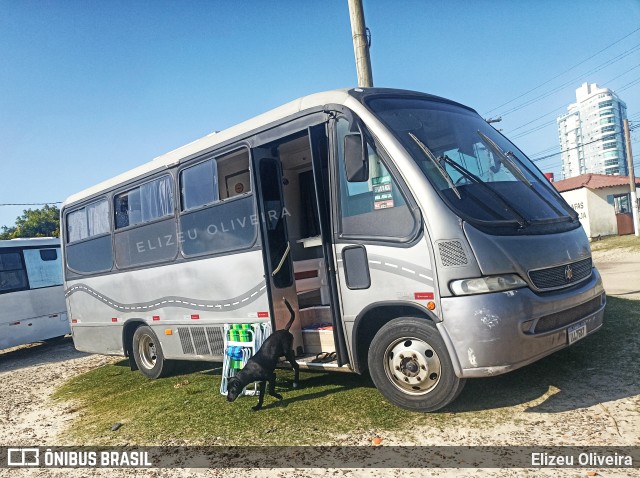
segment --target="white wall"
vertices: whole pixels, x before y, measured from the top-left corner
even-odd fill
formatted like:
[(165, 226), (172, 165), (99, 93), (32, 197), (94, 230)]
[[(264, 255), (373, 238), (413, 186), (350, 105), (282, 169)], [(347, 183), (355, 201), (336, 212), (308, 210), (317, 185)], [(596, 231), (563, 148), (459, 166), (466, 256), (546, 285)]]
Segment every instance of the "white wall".
[(588, 211), (588, 200), (587, 195), (589, 190), (585, 188), (580, 188), (580, 189), (563, 192), (561, 194), (571, 207), (578, 213), (579, 219), (588, 237), (593, 237), (591, 233), (591, 223)]
[(607, 195), (625, 193), (625, 187), (613, 187), (594, 190), (588, 190), (588, 214), (590, 219), (591, 229), (590, 237), (613, 235), (617, 235), (618, 231), (614, 207), (613, 205), (607, 202)]
[(607, 195), (614, 195), (625, 194), (629, 192), (628, 186), (618, 186), (594, 190), (585, 188), (560, 193), (569, 204), (578, 213), (580, 221), (588, 237), (591, 238), (599, 236), (617, 235), (618, 231), (614, 207), (607, 200)]

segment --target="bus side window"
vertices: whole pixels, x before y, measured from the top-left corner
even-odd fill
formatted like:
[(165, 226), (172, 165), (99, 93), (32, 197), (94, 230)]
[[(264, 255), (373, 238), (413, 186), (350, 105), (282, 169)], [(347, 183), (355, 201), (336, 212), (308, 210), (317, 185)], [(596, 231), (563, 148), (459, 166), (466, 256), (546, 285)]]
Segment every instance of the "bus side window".
[(249, 167), (249, 154), (243, 149), (224, 156), (202, 162), (184, 169), (180, 174), (182, 211), (191, 210), (203, 206), (210, 205), (220, 201), (251, 192), (251, 187)]
[(0, 253), (0, 293), (10, 292), (27, 289), (28, 285), (26, 272), (22, 264), (22, 261), (19, 252), (8, 252), (4, 253)]
[(112, 269), (112, 250), (110, 230), (109, 205), (107, 199), (101, 199), (65, 214), (66, 240), (67, 244), (65, 253), (67, 266), (72, 270), (83, 274), (88, 273), (103, 272)]
[(225, 253), (250, 247), (254, 244), (257, 236), (258, 217), (255, 208), (254, 200), (251, 194), (251, 186), (249, 164), (250, 155), (246, 148), (241, 148), (230, 153), (187, 167), (180, 172), (181, 210), (179, 225), (179, 241), (182, 252), (185, 256)]
[(178, 252), (176, 236), (174, 189), (173, 177), (167, 174), (146, 182), (116, 195), (114, 199), (115, 223), (114, 245), (116, 266), (120, 269), (174, 260)]
[(344, 161), (344, 137), (349, 134), (349, 121), (340, 117), (336, 123), (337, 144), (339, 161), (341, 233), (345, 235), (386, 239), (402, 239), (411, 236), (415, 228), (415, 220), (407, 205), (399, 185), (385, 165), (378, 152), (376, 144), (371, 141), (367, 141), (367, 146), (369, 157), (369, 180), (362, 182), (348, 182)]
[(211, 159), (187, 168), (182, 171), (180, 175), (181, 190), (182, 210), (189, 210), (213, 203), (219, 200), (217, 181), (217, 163)]
[(108, 204), (106, 200), (100, 200), (84, 207), (69, 213), (66, 218), (67, 228), (67, 242), (70, 243), (110, 232)]
[(60, 258), (57, 249), (24, 249), (23, 251), (26, 269), (29, 280), (30, 288), (32, 289), (62, 285), (62, 271)]
[(128, 196), (116, 198), (115, 207), (115, 225), (116, 229), (128, 226), (129, 224), (129, 211)]
[(246, 150), (242, 150), (216, 159), (219, 182), (219, 196), (222, 200), (234, 197), (243, 194), (251, 192), (251, 188), (249, 166), (249, 156)]
[(123, 193), (119, 194), (115, 197), (115, 217), (116, 229), (151, 221), (160, 218), (173, 215), (174, 211), (173, 190), (173, 182), (170, 176), (163, 176), (154, 180), (145, 183), (135, 188)]

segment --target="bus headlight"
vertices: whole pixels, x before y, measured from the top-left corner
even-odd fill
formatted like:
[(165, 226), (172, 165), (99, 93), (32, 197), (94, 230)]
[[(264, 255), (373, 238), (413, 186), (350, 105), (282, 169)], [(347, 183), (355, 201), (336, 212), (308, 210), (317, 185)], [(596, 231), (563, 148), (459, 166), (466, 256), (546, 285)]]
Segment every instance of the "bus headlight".
[(457, 280), (450, 283), (450, 290), (456, 295), (463, 295), (478, 294), (505, 291), (520, 288), (528, 286), (525, 281), (515, 274), (509, 274), (505, 275), (485, 277), (470, 279)]

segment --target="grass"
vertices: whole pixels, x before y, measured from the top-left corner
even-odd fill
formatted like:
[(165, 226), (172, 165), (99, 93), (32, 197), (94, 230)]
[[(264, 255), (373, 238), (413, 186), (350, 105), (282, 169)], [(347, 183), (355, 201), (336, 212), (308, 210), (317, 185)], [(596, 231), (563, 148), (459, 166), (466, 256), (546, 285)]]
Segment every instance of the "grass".
[[(220, 381), (219, 369), (200, 370), (159, 380), (148, 380), (139, 373), (130, 371), (125, 361), (105, 366), (75, 378), (56, 392), (55, 398), (59, 400), (74, 399), (82, 417), (74, 423), (69, 433), (79, 442), (89, 441), (96, 444), (125, 443), (161, 444), (187, 441), (191, 443), (231, 445), (258, 441), (262, 444), (305, 444), (325, 442), (329, 436), (374, 428), (395, 429), (420, 417), (391, 405), (378, 394), (369, 379), (352, 374), (301, 373), (301, 389), (292, 389), (293, 371), (279, 370), (277, 392), (284, 395), (283, 402), (267, 396), (262, 410), (256, 413), (250, 409), (257, 401), (257, 397), (241, 397), (232, 405), (219, 393)], [(117, 433), (109, 431), (116, 422), (124, 423)]]
[[(280, 402), (267, 395), (263, 410), (253, 413), (251, 408), (257, 401), (257, 397), (241, 397), (231, 405), (219, 394), (220, 370), (203, 364), (189, 364), (183, 374), (159, 380), (148, 380), (138, 372), (132, 372), (125, 361), (99, 368), (71, 379), (56, 392), (55, 399), (69, 402), (80, 414), (65, 433), (66, 441), (93, 445), (114, 444), (182, 444), (233, 445), (250, 443), (255, 445), (352, 444), (349, 440), (388, 431), (416, 433), (416, 425), (426, 426), (427, 433), (436, 433), (446, 427), (481, 427), (508, 422), (517, 424), (522, 412), (533, 411), (551, 413), (584, 407), (640, 393), (635, 367), (639, 359), (640, 313), (637, 302), (609, 297), (604, 326), (600, 331), (561, 351), (531, 365), (502, 376), (470, 380), (459, 398), (442, 412), (426, 414), (408, 412), (392, 405), (379, 394), (368, 377), (339, 373), (301, 373), (301, 389), (292, 389), (293, 372), (278, 370), (278, 390), (285, 398)], [(110, 431), (115, 422), (124, 424), (116, 431)]]
[(626, 249), (635, 252), (640, 252), (640, 238), (632, 234), (631, 235), (619, 236), (608, 236), (596, 241), (592, 241), (590, 244), (592, 251), (606, 251), (616, 249)]

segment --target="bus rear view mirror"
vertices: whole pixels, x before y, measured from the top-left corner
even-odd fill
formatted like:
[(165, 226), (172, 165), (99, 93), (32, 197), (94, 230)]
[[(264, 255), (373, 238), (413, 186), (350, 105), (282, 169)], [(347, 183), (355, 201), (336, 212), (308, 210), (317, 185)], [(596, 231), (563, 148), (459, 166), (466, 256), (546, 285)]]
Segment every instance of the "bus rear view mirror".
[(344, 156), (347, 180), (350, 182), (365, 182), (369, 180), (368, 161), (368, 154), (366, 142), (363, 140), (363, 136), (359, 133), (352, 133), (344, 136)]

